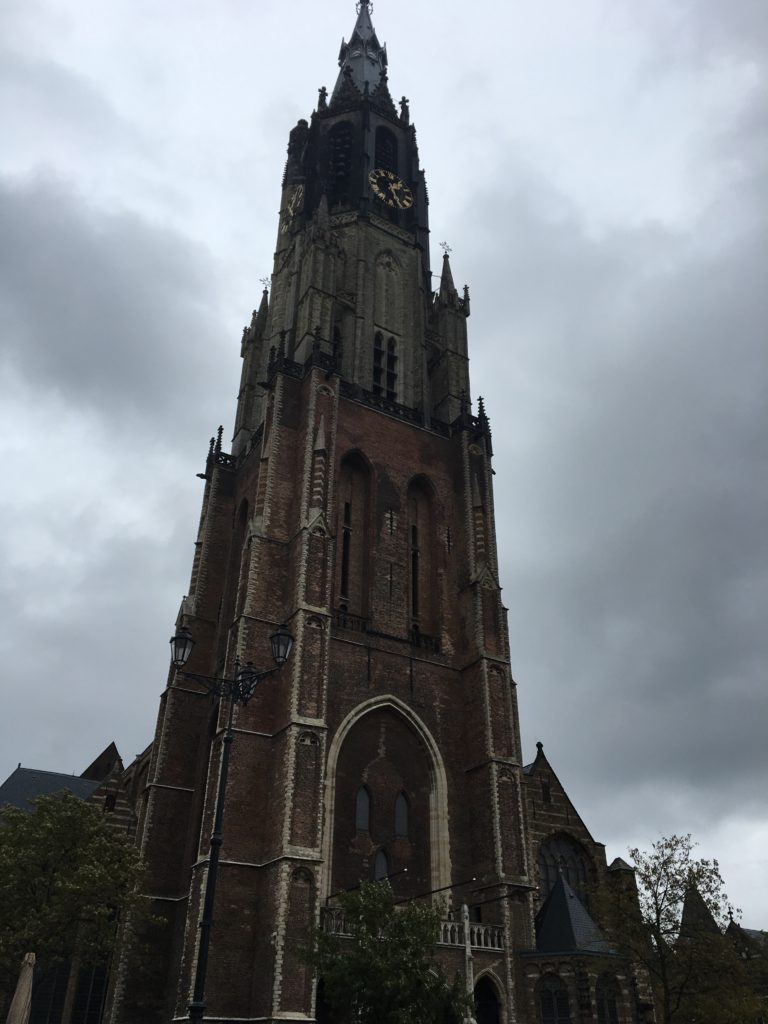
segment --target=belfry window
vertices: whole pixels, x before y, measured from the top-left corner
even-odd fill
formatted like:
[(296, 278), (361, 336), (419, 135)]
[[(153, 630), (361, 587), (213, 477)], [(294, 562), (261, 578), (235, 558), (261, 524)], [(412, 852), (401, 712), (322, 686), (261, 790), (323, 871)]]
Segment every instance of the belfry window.
[(356, 796), (355, 821), (357, 831), (370, 831), (370, 797), (368, 791), (364, 785), (358, 789)]
[(398, 169), (398, 160), (397, 141), (393, 133), (388, 129), (384, 127), (379, 127), (376, 132), (375, 153), (375, 167), (397, 173)]
[(348, 122), (342, 122), (335, 125), (331, 130), (329, 137), (328, 184), (331, 202), (344, 202), (348, 197), (352, 160), (352, 140), (353, 136), (352, 125)]

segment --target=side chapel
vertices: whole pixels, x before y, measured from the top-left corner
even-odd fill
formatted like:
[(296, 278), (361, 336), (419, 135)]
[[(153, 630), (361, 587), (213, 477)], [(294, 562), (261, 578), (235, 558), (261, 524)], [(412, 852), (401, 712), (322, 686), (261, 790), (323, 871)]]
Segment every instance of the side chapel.
[[(300, 955), (311, 923), (333, 916), (333, 895), (368, 879), (389, 877), (399, 898), (424, 898), (438, 890), (449, 906), (436, 947), (450, 977), (459, 971), (476, 1000), (478, 1024), (624, 1024), (653, 1018), (647, 991), (630, 966), (616, 955), (596, 894), (635, 883), (631, 869), (620, 859), (610, 864), (573, 807), (539, 744), (531, 764), (523, 755), (498, 566), (492, 479), (492, 434), (482, 400), (473, 403), (468, 364), (469, 290), (456, 288), (447, 252), (433, 287), (427, 189), (407, 99), (395, 103), (389, 89), (387, 54), (373, 27), (369, 0), (361, 0), (351, 38), (341, 46), (338, 76), (331, 94), (321, 88), (315, 111), (290, 130), (271, 283), (241, 338), (242, 372), (231, 449), (224, 450), (221, 430), (209, 449), (190, 586), (178, 616), (196, 639), (190, 670), (210, 675), (231, 674), (236, 660), (269, 665), (269, 633), (286, 622), (295, 638), (293, 656), (236, 714), (206, 993), (206, 1021), (327, 1021), (321, 988)], [(156, 930), (151, 970), (138, 974), (125, 945), (114, 964), (108, 1019), (115, 1024), (161, 1024), (186, 1019), (193, 977), (226, 710), (173, 669), (161, 701), (154, 742), (131, 778), (141, 777), (137, 832), (147, 866), (146, 893), (163, 925)]]

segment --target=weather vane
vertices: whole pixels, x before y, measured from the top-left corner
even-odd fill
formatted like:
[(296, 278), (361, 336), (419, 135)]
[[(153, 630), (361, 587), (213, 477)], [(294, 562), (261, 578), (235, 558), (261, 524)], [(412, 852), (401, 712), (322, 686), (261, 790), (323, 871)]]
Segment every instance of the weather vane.
[(261, 277), (260, 281), (264, 289), (267, 290), (270, 283), (270, 278), (268, 277)]
[(440, 246), (445, 256), (449, 256), (452, 251), (453, 251), (450, 245), (445, 241), (439, 243)]

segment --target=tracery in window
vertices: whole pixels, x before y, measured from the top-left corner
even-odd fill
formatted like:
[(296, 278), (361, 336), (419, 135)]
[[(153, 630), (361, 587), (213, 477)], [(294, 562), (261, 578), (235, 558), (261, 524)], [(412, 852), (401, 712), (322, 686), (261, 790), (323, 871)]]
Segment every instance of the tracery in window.
[(539, 984), (539, 1007), (541, 1024), (570, 1024), (571, 1020), (569, 998), (567, 988), (561, 979), (553, 975), (546, 975)]

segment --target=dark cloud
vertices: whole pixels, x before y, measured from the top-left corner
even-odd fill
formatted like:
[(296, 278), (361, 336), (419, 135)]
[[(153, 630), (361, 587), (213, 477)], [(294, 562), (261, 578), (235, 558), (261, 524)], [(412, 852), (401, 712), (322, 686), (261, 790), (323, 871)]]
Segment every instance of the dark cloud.
[[(150, 224), (133, 212), (107, 212), (88, 205), (63, 184), (45, 176), (20, 184), (0, 181), (0, 316), (3, 325), (5, 358), (36, 388), (55, 389), (76, 405), (93, 410), (117, 427), (128, 416), (132, 430), (151, 419), (154, 431), (175, 425), (181, 434), (190, 428), (202, 405), (210, 407), (212, 417), (219, 416), (227, 384), (232, 389), (232, 371), (217, 374), (216, 349), (223, 341), (215, 307), (217, 266), (206, 252), (170, 230)], [(199, 382), (204, 378), (207, 384), (200, 394)]]
[(692, 802), (693, 814), (723, 814), (735, 806), (765, 809), (768, 636), (764, 626), (768, 595), (768, 405), (767, 293), (765, 287), (768, 215), (752, 208), (739, 179), (723, 183), (716, 200), (692, 227), (646, 227), (589, 233), (574, 205), (512, 163), (505, 168), (503, 191), (492, 183), (465, 215), (466, 224), (480, 225), (481, 262), (470, 324), (475, 388), (485, 389), (496, 440), (496, 497), (502, 569), (526, 750), (541, 737), (567, 785), (591, 803), (655, 787), (673, 801), (704, 787), (707, 795)]

